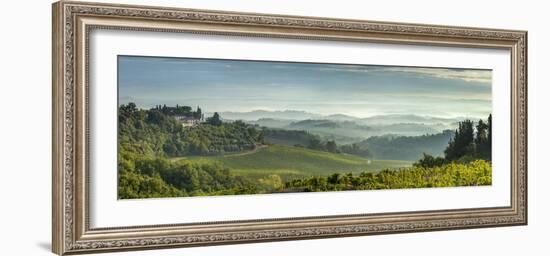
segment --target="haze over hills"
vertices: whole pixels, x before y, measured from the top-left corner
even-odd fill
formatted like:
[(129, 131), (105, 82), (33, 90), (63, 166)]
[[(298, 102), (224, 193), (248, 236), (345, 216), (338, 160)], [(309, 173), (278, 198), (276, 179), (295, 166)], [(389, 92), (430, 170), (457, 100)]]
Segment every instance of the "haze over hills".
[(445, 124), (456, 123), (465, 119), (465, 117), (449, 118), (444, 118), (427, 116), (413, 115), (392, 114), (390, 115), (378, 115), (370, 117), (360, 119), (361, 122), (378, 124), (381, 125), (385, 124), (408, 123), (412, 123), (433, 124)]
[[(372, 125), (382, 125), (402, 123), (440, 124), (445, 124), (454, 123), (466, 119), (466, 117), (445, 118), (428, 116), (411, 114), (395, 114), (377, 115), (363, 118), (344, 114), (338, 114), (324, 115), (298, 110), (271, 111), (267, 110), (255, 110), (247, 112), (235, 112), (231, 111), (218, 113), (225, 119), (230, 120), (257, 121), (261, 119), (272, 119), (280, 121), (295, 121), (312, 119), (313, 120), (349, 121), (354, 121), (358, 123)], [(206, 113), (210, 115), (214, 113)]]
[[(359, 147), (369, 149), (372, 159), (394, 159), (411, 161), (421, 158), (424, 152), (436, 156), (441, 156), (449, 141), (453, 136), (459, 122), (469, 118), (464, 117), (446, 118), (408, 114), (395, 114), (379, 115), (363, 118), (342, 114), (323, 115), (311, 113), (304, 111), (276, 111), (257, 110), (249, 112), (223, 112), (219, 114), (226, 120), (242, 120), (247, 123), (269, 128), (271, 133), (265, 137), (271, 143), (290, 146), (297, 145), (308, 146), (310, 140), (316, 136), (323, 141), (334, 141), (338, 145), (351, 145), (355, 144)], [(477, 121), (476, 117), (470, 120)]]
[(358, 118), (353, 116), (341, 114), (332, 114), (334, 115), (329, 115), (325, 117), (325, 118), (329, 120), (340, 121), (355, 121), (361, 118)]
[[(319, 135), (328, 140), (333, 140), (341, 144), (345, 144), (357, 142), (369, 137), (386, 135), (390, 134), (396, 136), (419, 136), (427, 134), (433, 134), (438, 133), (446, 129), (447, 126), (438, 124), (433, 125), (418, 123), (403, 123), (375, 125), (362, 125), (355, 121), (342, 121), (320, 120), (304, 120), (300, 121), (292, 122), (286, 126), (282, 127), (270, 127), (271, 128), (278, 128), (292, 130), (302, 130)], [(264, 126), (268, 127), (264, 122), (255, 122), (263, 125)]]
[(305, 111), (289, 110), (279, 111), (257, 110), (246, 112), (223, 112), (219, 113), (224, 119), (231, 120), (256, 121), (255, 120), (267, 118), (275, 119), (292, 120), (318, 119), (323, 117), (322, 115), (311, 113)]
[(419, 136), (429, 134), (436, 134), (448, 129), (455, 130), (458, 122), (466, 118), (445, 118), (407, 114), (408, 115), (400, 114), (378, 115), (370, 117), (361, 118), (343, 114), (322, 115), (303, 111), (290, 110), (280, 111), (256, 110), (248, 112), (223, 112), (219, 113), (224, 120), (242, 120), (248, 123), (270, 128), (284, 129), (289, 130), (303, 130), (318, 135), (328, 140), (333, 140), (341, 144), (358, 142), (373, 136), (380, 136), (390, 134), (400, 136)]

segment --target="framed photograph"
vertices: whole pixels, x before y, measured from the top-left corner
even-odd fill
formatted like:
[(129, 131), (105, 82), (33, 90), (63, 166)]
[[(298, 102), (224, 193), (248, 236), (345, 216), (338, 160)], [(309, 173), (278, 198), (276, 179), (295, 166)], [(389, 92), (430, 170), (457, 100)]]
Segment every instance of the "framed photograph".
[(520, 31), (245, 13), (60, 1), (53, 5), (53, 252), (61, 254), (211, 245), (490, 227), (527, 224), (527, 31)]

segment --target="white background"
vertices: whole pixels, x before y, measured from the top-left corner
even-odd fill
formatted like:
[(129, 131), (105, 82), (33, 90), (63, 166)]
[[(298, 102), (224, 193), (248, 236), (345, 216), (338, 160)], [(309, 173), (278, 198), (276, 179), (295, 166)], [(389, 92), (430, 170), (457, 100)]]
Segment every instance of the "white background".
[[(160, 35), (154, 32), (99, 30), (91, 33), (90, 48), (90, 138), (91, 142), (90, 159), (90, 227), (136, 226), (162, 224), (238, 220), (351, 214), (493, 207), (510, 206), (510, 52), (506, 50), (474, 49), (420, 46), (317, 41), (183, 34)], [(281, 194), (130, 200), (117, 200), (116, 128), (117, 124), (117, 55), (133, 55), (264, 60), (327, 63), (367, 64), (492, 69), (493, 127), (500, 127), (493, 132), (493, 177), (491, 186), (417, 189), (407, 190), (352, 191), (328, 193), (291, 193)], [(156, 209), (155, 214), (150, 214), (147, 209)]]
[[(512, 255), (548, 255), (545, 242), (549, 242), (547, 231), (550, 226), (549, 185), (550, 177), (546, 159), (550, 131), (547, 112), (550, 107), (549, 99), (550, 95), (547, 60), (550, 56), (550, 37), (544, 24), (550, 23), (544, 1), (475, 1), (465, 0), (457, 2), (431, 1), (350, 1), (345, 0), (333, 1), (266, 0), (258, 1), (158, 1), (121, 0), (117, 2), (177, 6), (197, 8), (350, 18), (406, 22), (427, 23), (519, 29), (529, 29), (529, 226), (360, 237), (180, 249), (110, 254), (115, 255), (331, 255), (339, 254), (406, 255)], [(0, 62), (2, 69), (0, 76), (0, 152), (1, 168), (0, 191), (2, 206), (0, 213), (0, 255), (50, 255), (51, 182), (51, 114), (50, 1), (36, 1), (12, 1), (4, 3), (1, 18)]]

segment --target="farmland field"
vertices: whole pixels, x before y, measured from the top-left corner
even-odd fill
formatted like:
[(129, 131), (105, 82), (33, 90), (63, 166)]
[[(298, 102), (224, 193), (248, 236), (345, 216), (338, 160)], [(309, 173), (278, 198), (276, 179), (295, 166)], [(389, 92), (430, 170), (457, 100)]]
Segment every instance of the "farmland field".
[(243, 175), (255, 177), (260, 177), (272, 174), (278, 174), (284, 179), (302, 176), (327, 175), (338, 172), (345, 173), (358, 173), (366, 171), (375, 172), (388, 168), (392, 169), (411, 166), (413, 162), (396, 160), (369, 160), (356, 156), (345, 154), (338, 154), (307, 149), (303, 148), (278, 145), (269, 145), (248, 153), (230, 154), (223, 156), (199, 156), (172, 158), (173, 161), (184, 161), (198, 163), (219, 163), (225, 167), (229, 168), (233, 173)]

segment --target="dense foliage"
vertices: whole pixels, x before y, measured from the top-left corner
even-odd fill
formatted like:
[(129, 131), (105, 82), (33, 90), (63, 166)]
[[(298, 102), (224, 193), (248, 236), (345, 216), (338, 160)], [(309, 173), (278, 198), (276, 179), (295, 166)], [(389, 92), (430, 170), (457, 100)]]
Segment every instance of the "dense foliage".
[(159, 159), (154, 159), (141, 162), (134, 170), (121, 172), (119, 179), (119, 198), (142, 198), (192, 196), (274, 193), (299, 192), (337, 191), (352, 190), (391, 189), (437, 187), (471, 186), (491, 185), (491, 163), (480, 159), (467, 164), (452, 163), (429, 168), (416, 166), (394, 170), (387, 169), (377, 173), (369, 172), (363, 172), (359, 174), (345, 173), (336, 173), (326, 176), (305, 177), (291, 180), (284, 183), (279, 175), (273, 174), (257, 179), (236, 175), (232, 175), (230, 171), (218, 165), (206, 165), (192, 164), (185, 162), (170, 163)]
[(384, 170), (378, 173), (364, 172), (358, 175), (354, 175), (350, 173), (345, 174), (335, 173), (327, 177), (313, 177), (295, 180), (285, 183), (284, 191), (330, 191), (353, 190), (388, 189), (437, 187), (471, 186), (484, 185), (491, 185), (491, 167), (490, 163), (483, 160), (477, 160), (467, 164), (460, 164), (452, 163), (430, 168), (418, 167), (402, 168), (398, 170)]
[(227, 152), (235, 152), (254, 149), (259, 144), (263, 143), (263, 138), (258, 128), (240, 121), (229, 123), (222, 123), (217, 113), (212, 117), (208, 118), (206, 122), (195, 126), (185, 127), (170, 114), (185, 114), (197, 116), (201, 111), (199, 107), (197, 111), (187, 111), (189, 107), (181, 107), (171, 108), (158, 106), (149, 110), (137, 109), (133, 102), (119, 107), (119, 150), (123, 157), (128, 152), (149, 156), (165, 156), (170, 157), (194, 155), (215, 155)]
[(474, 122), (469, 120), (464, 121), (459, 123), (459, 127), (455, 132), (454, 138), (450, 141), (448, 146), (444, 151), (446, 161), (454, 161), (463, 159), (467, 159), (467, 160), (479, 158), (489, 160), (491, 160), (491, 153), (492, 145), (491, 147), (492, 127), (492, 117), (490, 114), (487, 121), (479, 120), (474, 131)]
[(452, 162), (467, 163), (477, 159), (491, 160), (491, 142), (491, 126), (492, 118), (490, 114), (487, 123), (480, 119), (474, 131), (473, 121), (467, 120), (459, 123), (459, 127), (455, 132), (453, 138), (449, 141), (448, 145), (444, 151), (444, 158), (439, 156), (435, 157), (429, 154), (424, 153), (422, 158), (415, 163), (414, 166), (431, 167), (444, 165), (443, 164)]
[(163, 158), (138, 158), (132, 159), (125, 159), (124, 163), (119, 165), (119, 176), (118, 197), (122, 199), (139, 198), (171, 197), (188, 196), (213, 195), (246, 194), (252, 194), (257, 193), (257, 187), (248, 179), (244, 177), (232, 175), (228, 169), (216, 164), (200, 164), (185, 162), (186, 161), (172, 162)]
[(243, 178), (233, 176), (228, 170), (216, 165), (205, 165), (175, 162), (171, 162), (167, 157), (174, 157), (196, 155), (219, 155), (228, 152), (237, 152), (254, 149), (257, 145), (263, 143), (261, 134), (256, 127), (238, 121), (231, 123), (222, 123), (220, 117), (216, 114), (204, 123), (196, 126), (185, 127), (173, 117), (179, 115), (187, 117), (202, 118), (201, 108), (194, 111), (189, 107), (185, 106), (168, 107), (164, 106), (157, 106), (149, 110), (138, 109), (134, 103), (119, 106), (119, 127), (118, 131), (119, 145), (118, 161), (119, 179), (119, 198), (137, 198), (191, 196), (208, 194), (255, 193), (247, 190), (250, 182)]
[(292, 146), (304, 147), (310, 144), (310, 141), (315, 140), (321, 140), (320, 136), (312, 134), (306, 131), (300, 130), (292, 130), (269, 128), (264, 128), (262, 133), (266, 142), (268, 143), (281, 145)]

